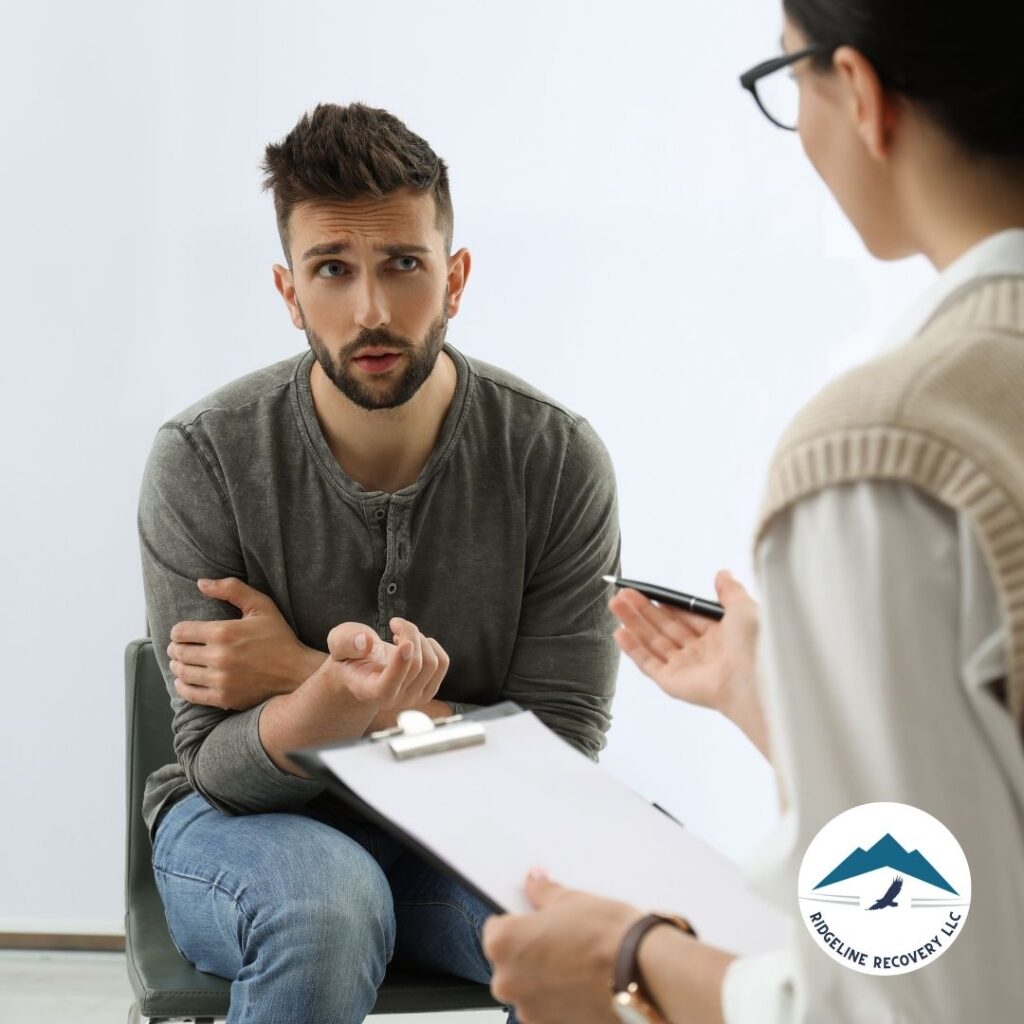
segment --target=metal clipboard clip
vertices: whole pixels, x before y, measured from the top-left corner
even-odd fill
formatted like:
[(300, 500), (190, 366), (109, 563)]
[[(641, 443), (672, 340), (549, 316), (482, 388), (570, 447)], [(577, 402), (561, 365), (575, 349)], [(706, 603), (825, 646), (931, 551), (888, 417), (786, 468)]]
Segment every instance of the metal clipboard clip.
[(373, 741), (386, 741), (396, 760), (405, 760), (428, 754), (484, 744), (486, 737), (486, 731), (482, 723), (467, 720), (460, 714), (435, 720), (422, 711), (406, 710), (399, 713), (396, 727), (371, 733), (369, 739)]

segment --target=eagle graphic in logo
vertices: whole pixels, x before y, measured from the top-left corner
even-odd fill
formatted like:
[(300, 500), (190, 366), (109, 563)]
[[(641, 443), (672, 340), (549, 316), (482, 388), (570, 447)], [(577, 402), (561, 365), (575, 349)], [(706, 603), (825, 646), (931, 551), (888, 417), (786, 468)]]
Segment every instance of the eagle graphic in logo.
[(870, 910), (877, 910), (889, 907), (899, 907), (895, 897), (900, 893), (903, 886), (903, 878), (900, 876), (896, 876), (884, 895), (871, 906), (865, 909)]

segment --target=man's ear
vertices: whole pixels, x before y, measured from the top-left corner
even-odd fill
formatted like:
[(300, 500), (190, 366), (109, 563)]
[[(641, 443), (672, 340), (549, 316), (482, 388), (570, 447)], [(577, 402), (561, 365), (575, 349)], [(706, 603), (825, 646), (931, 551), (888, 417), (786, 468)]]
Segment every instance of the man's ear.
[(468, 249), (462, 248), (449, 258), (447, 283), (448, 285), (447, 314), (449, 318), (455, 316), (458, 312), (461, 300), (471, 268), (471, 256)]
[(272, 267), (275, 286), (285, 302), (293, 325), (300, 330), (304, 328), (304, 320), (301, 309), (297, 300), (292, 271), (282, 265), (276, 264)]
[(833, 58), (834, 67), (844, 88), (849, 112), (859, 136), (870, 154), (876, 161), (885, 161), (889, 155), (893, 142), (893, 133), (899, 117), (899, 106), (896, 97), (884, 87), (874, 67), (857, 49), (847, 46), (837, 48)]

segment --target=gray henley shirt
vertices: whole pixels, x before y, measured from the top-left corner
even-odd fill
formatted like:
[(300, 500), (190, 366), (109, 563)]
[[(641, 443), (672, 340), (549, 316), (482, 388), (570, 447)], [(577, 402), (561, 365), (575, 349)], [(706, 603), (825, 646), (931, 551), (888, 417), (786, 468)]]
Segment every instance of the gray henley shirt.
[(146, 787), (142, 813), (151, 832), (162, 811), (194, 789), (225, 814), (297, 809), (322, 796), (323, 783), (283, 773), (260, 745), (258, 723), (263, 704), (240, 713), (191, 704), (176, 696), (165, 650), (175, 622), (238, 617), (237, 608), (204, 598), (195, 585), (198, 578), (235, 576), (272, 598), (302, 643), (324, 651), (330, 628), (343, 621), (363, 621), (389, 640), (388, 621), (403, 616), (440, 642), (452, 661), (438, 698), (483, 706), (512, 699), (592, 758), (603, 748), (618, 661), (603, 575), (618, 571), (619, 542), (614, 475), (607, 452), (589, 424), (517, 378), (446, 347), (457, 368), (457, 389), (435, 449), (415, 483), (394, 493), (363, 490), (341, 470), (323, 435), (312, 403), (310, 351), (246, 376), (188, 408), (159, 429), (145, 470), (138, 517), (149, 633), (171, 697), (176, 762), (152, 773)]

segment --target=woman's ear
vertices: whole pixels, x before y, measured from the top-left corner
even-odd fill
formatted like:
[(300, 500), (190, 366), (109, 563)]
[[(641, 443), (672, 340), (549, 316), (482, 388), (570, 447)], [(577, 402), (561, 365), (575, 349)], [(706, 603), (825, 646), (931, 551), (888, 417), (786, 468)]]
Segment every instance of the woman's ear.
[(857, 131), (869, 154), (880, 163), (889, 157), (893, 141), (893, 133), (899, 118), (899, 105), (896, 96), (884, 87), (873, 65), (855, 47), (843, 46), (836, 50), (833, 61), (845, 98), (846, 107)]

